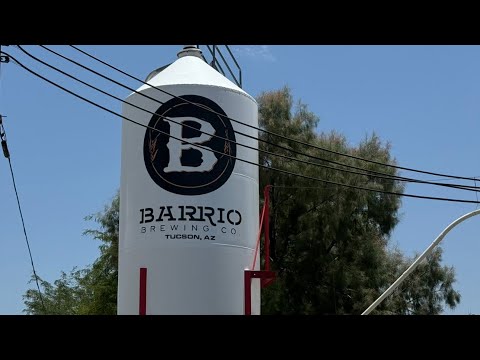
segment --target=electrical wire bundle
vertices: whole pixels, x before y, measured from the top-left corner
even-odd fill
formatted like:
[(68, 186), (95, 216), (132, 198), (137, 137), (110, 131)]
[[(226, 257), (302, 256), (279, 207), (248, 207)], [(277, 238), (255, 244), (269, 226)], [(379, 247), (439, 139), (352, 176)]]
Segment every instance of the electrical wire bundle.
[[(408, 183), (416, 183), (476, 192), (480, 190), (476, 185), (450, 184), (395, 175), (375, 171), (310, 154), (305, 151), (299, 151), (287, 146), (279, 144), (235, 130), (236, 134), (268, 144), (272, 148), (280, 149), (315, 161), (310, 161), (270, 151), (263, 150), (238, 142), (234, 142), (223, 137), (199, 130), (185, 123), (181, 124), (174, 119), (168, 117), (168, 121), (193, 129), (201, 133), (224, 140), (233, 142), (238, 146), (248, 148), (261, 153), (291, 161), (322, 168), (348, 173), (367, 176), (374, 178), (391, 180)], [(67, 88), (33, 70), (9, 54), (3, 53), (10, 57), (15, 63), (31, 74), (83, 101), (132, 123), (199, 148), (233, 158), (239, 161), (271, 171), (318, 182), (360, 190), (414, 198), (478, 204), (477, 200), (472, 200), (411, 194), (375, 189), (365, 186), (346, 184), (288, 171), (249, 161), (182, 139), (177, 138), (160, 130), (138, 122), (110, 109)], [(306, 149), (313, 149), (332, 154), (365, 162), (406, 171), (459, 180), (463, 180), (475, 182), (477, 178), (446, 174), (384, 163), (349, 154), (343, 153), (292, 138), (244, 123), (239, 119), (225, 118), (240, 125), (245, 126), (269, 135), (269, 138), (276, 138), (284, 140), (288, 143), (301, 145)], [(43, 49), (56, 56), (116, 85), (134, 92), (159, 104), (165, 103), (142, 93), (96, 70), (45, 46), (39, 45)], [(21, 46), (17, 46), (22, 56), (29, 58), (85, 86), (114, 99), (123, 102), (120, 98), (51, 64), (32, 54)], [(70, 47), (85, 56), (129, 78), (144, 84), (149, 85), (148, 83), (118, 68), (71, 44)], [(152, 87), (158, 92), (202, 108), (221, 116), (225, 116), (203, 106), (182, 98), (160, 88)], [(145, 112), (167, 119), (167, 117), (160, 115), (130, 103), (125, 103)]]

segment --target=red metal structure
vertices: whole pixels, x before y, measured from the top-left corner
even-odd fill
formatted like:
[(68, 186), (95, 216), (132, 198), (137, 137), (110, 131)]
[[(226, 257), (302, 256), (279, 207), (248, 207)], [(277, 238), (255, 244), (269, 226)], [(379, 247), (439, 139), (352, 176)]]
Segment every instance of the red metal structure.
[[(268, 286), (274, 281), (276, 274), (270, 270), (270, 226), (269, 222), (270, 210), (269, 212), (270, 193), (271, 185), (267, 185), (264, 190), (264, 203), (261, 215), (256, 247), (253, 262), (250, 270), (244, 270), (244, 309), (245, 315), (251, 315), (251, 287), (252, 279), (260, 279), (262, 289)], [(139, 301), (139, 315), (146, 315), (147, 269), (145, 268), (140, 268)], [(262, 229), (264, 236), (265, 262), (265, 270), (255, 270), (256, 259), (259, 252), (262, 233)]]
[(139, 315), (146, 315), (146, 297), (147, 277), (147, 268), (140, 268), (140, 276), (139, 297)]
[[(245, 270), (244, 275), (245, 299), (244, 303), (245, 315), (251, 315), (251, 282), (253, 278), (259, 278), (261, 282), (261, 287), (264, 288), (271, 284), (275, 278), (275, 272), (270, 271), (270, 236), (269, 211), (270, 193), (271, 185), (267, 185), (264, 190), (264, 203), (260, 220), (260, 224), (254, 258), (252, 266), (252, 270)], [(255, 265), (258, 251), (259, 251), (262, 232), (262, 228), (264, 233), (265, 264), (265, 270), (255, 270)]]

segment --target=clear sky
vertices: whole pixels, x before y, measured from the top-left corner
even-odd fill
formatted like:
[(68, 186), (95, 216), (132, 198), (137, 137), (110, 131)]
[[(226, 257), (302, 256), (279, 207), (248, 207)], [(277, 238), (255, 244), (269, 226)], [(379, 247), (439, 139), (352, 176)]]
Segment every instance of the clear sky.
[[(373, 132), (392, 144), (392, 153), (400, 165), (437, 172), (467, 176), (480, 176), (478, 156), (478, 139), (480, 132), (480, 46), (259, 46), (232, 46), (243, 69), (244, 89), (253, 96), (288, 85), (296, 96), (320, 117), (319, 131), (339, 131), (354, 145)], [(0, 84), (0, 113), (7, 116), (4, 121), (16, 179), (37, 271), (42, 278), (52, 281), (75, 266), (82, 267), (92, 263), (98, 255), (98, 243), (81, 233), (96, 224), (84, 221), (85, 216), (101, 210), (111, 199), (119, 187), (120, 171), (121, 119), (74, 98), (28, 73), (13, 63), (2, 64)], [(24, 307), (22, 296), (29, 287), (31, 268), (10, 177), (7, 160), (0, 156), (0, 314), (21, 314)], [(475, 209), (476, 205), (403, 198), (401, 221), (392, 235), (391, 242), (410, 255), (422, 252), (446, 226), (460, 216)], [(444, 264), (455, 267), (457, 276), (456, 287), (463, 296), (460, 305), (448, 314), (480, 314), (480, 287), (477, 280), (480, 269), (477, 259), (480, 255), (480, 215), (460, 224), (443, 240)], [(152, 70), (174, 61), (181, 46), (158, 46), (80, 46), (85, 50), (138, 77), (145, 78)], [(117, 112), (121, 111), (121, 103), (83, 87), (35, 62), (17, 49), (11, 46), (3, 48), (24, 64)], [(92, 75), (51, 55), (37, 46), (25, 46), (29, 52), (78, 76), (124, 99), (129, 91)], [(96, 63), (65, 46), (53, 46), (55, 50), (72, 57), (134, 88), (141, 85)], [(422, 185), (408, 185), (405, 192), (475, 200), (475, 194)], [(405, 176), (419, 176), (413, 173), (401, 172)], [(424, 175), (423, 179), (437, 179)]]

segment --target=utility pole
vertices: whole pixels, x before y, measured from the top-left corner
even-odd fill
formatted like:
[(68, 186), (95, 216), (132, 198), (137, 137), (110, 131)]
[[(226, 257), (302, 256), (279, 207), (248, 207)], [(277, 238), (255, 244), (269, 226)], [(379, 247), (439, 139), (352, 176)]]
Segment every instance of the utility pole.
[(1, 53), (2, 44), (1, 46), (0, 44), (0, 63), (8, 63), (10, 60), (9, 56), (5, 54)]
[[(7, 117), (0, 114), (0, 137), (1, 145), (4, 155), (8, 160), (9, 158), (9, 153), (6, 141), (6, 136), (5, 131), (3, 127), (3, 117)], [(1, 64), (4, 63), (8, 63), (10, 60), (9, 56), (3, 53), (2, 52), (2, 45), (0, 45), (0, 81), (1, 79)]]

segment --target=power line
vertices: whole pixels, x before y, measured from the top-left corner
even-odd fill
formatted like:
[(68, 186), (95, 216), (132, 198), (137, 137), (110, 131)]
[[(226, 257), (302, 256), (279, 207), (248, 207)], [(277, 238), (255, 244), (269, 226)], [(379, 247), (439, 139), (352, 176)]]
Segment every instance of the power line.
[(400, 196), (415, 198), (463, 203), (472, 203), (476, 204), (480, 202), (471, 200), (457, 199), (438, 197), (434, 197), (411, 194), (400, 193), (391, 191), (382, 190), (378, 190), (354, 185), (344, 184), (322, 179), (295, 173), (280, 169), (270, 167), (243, 159), (238, 158), (229, 154), (225, 153), (182, 139), (178, 138), (158, 129), (140, 123), (124, 116), (93, 101), (86, 98), (72, 91), (37, 73), (24, 65), (12, 56), (9, 55), (17, 64), (30, 73), (53, 85), (58, 88), (94, 106), (128, 121), (139, 126), (141, 126), (192, 146), (235, 159), (252, 165), (281, 173), (306, 179), (321, 182), (327, 184), (336, 185), (354, 189)]
[(223, 156), (227, 156), (252, 165), (290, 175), (334, 185), (368, 191), (388, 194), (408, 197), (455, 202), (470, 203), (477, 203), (476, 201), (468, 200), (426, 196), (410, 194), (404, 194), (400, 193), (374, 189), (339, 183), (327, 180), (320, 179), (275, 168), (272, 168), (264, 165), (258, 164), (227, 154), (208, 148), (198, 144), (189, 142), (184, 139), (180, 139), (162, 131), (157, 129), (130, 119), (90, 100), (44, 77), (25, 66), (13, 57), (12, 58), (15, 62), (27, 71), (49, 83), (76, 97), (101, 109), (142, 127), (155, 131), (172, 138), (202, 149), (215, 153), (221, 154)]
[(28, 251), (33, 272), (37, 288), (39, 293), (39, 297), (45, 314), (47, 313), (45, 305), (43, 298), (42, 292), (39, 285), (38, 278), (35, 267), (31, 250), (27, 233), (25, 223), (17, 189), (16, 184), (15, 178), (12, 166), (11, 159), (7, 144), (6, 137), (5, 129), (3, 126), (2, 118), (0, 114), (0, 132), (1, 144), (3, 151), (4, 155), (8, 161), (13, 184), (14, 189), (23, 229), (25, 239)]
[[(335, 163), (335, 164), (367, 172), (365, 173), (359, 173), (354, 171), (350, 171), (307, 161), (263, 150), (250, 146), (232, 141), (223, 137), (205, 132), (187, 124), (183, 124), (159, 114), (150, 111), (131, 103), (125, 101), (125, 103), (143, 111), (162, 118), (182, 126), (190, 128), (204, 134), (237, 144), (237, 145), (251, 149), (255, 151), (310, 165), (360, 175), (366, 175), (385, 179), (402, 181), (416, 183), (421, 183), (433, 185), (460, 189), (470, 191), (478, 191), (479, 187), (457, 184), (446, 184), (433, 182), (387, 174), (357, 167), (321, 158), (308, 155), (267, 141), (238, 131), (236, 133), (255, 140), (259, 140), (273, 146), (276, 146), (303, 156), (312, 157), (317, 160)], [(74, 76), (65, 72), (54, 66), (34, 56), (20, 46), (17, 47), (28, 56), (41, 63), (99, 92), (122, 102), (124, 102), (122, 99), (86, 82), (81, 80)], [(125, 85), (118, 83), (121, 86), (163, 105), (164, 103), (158, 100), (137, 91)], [(48, 50), (59, 56), (66, 58), (59, 54), (46, 48)], [(114, 80), (99, 74), (101, 76), (116, 83)], [(90, 69), (79, 64), (79, 66)]]
[[(31, 54), (20, 46), (17, 46), (21, 51), (31, 58), (66, 76), (75, 80), (103, 94), (146, 112), (185, 127), (190, 128), (201, 133), (227, 141), (252, 150), (285, 159), (319, 167), (350, 173), (369, 176), (391, 180), (395, 180), (414, 183), (419, 183), (432, 185), (459, 189), (469, 191), (480, 191), (480, 187), (458, 184), (446, 184), (404, 177), (395, 175), (391, 175), (346, 164), (335, 161), (322, 158), (300, 152), (268, 141), (236, 130), (235, 133), (291, 152), (299, 155), (353, 169), (363, 171), (366, 173), (360, 173), (321, 164), (311, 162), (263, 150), (227, 139), (223, 137), (206, 132), (189, 125), (180, 123), (172, 119), (145, 109), (134, 104), (124, 101), (120, 98), (82, 80), (42, 60)], [(160, 104), (165, 103), (157, 99), (153, 98), (97, 72), (86, 66), (43, 46), (40, 46), (54, 54), (114, 83), (138, 94)]]
[(325, 187), (313, 186), (296, 186), (278, 185), (269, 185), (273, 188), (277, 188), (294, 189), (325, 189)]
[[(211, 109), (206, 108), (200, 104), (197, 104), (175, 95), (163, 89), (151, 86), (149, 83), (142, 80), (104, 61), (73, 45), (68, 45), (79, 52), (112, 69), (128, 77), (147, 85), (156, 90), (173, 97), (178, 98), (192, 105), (206, 109), (206, 110), (240, 124), (279, 138), (327, 152), (375, 164), (413, 172), (464, 180), (473, 180), (473, 178), (439, 173), (421, 170), (390, 164), (380, 162), (373, 160), (363, 158), (358, 156), (342, 153), (298, 140), (290, 138), (286, 136), (253, 126), (231, 118), (217, 112)], [(48, 50), (53, 51), (41, 45), (40, 46)]]
[[(476, 207), (478, 210), (478, 194), (476, 193), (475, 192), (477, 204)], [(474, 180), (474, 184), (476, 187), (476, 180)]]
[[(432, 182), (441, 181), (453, 181), (453, 179), (449, 178), (436, 178), (434, 179), (426, 179), (426, 181), (434, 181)], [(472, 176), (472, 178), (475, 182), (475, 178), (477, 181), (480, 177), (480, 176)]]

